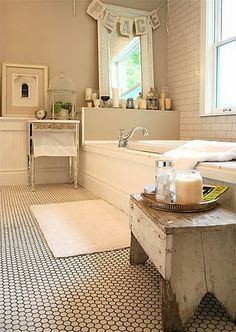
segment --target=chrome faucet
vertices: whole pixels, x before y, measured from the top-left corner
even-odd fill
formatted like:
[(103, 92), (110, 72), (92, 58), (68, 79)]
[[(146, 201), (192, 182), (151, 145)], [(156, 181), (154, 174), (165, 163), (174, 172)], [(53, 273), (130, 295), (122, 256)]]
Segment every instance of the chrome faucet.
[(144, 136), (147, 136), (148, 134), (148, 132), (146, 128), (142, 126), (138, 126), (134, 128), (126, 135), (124, 135), (124, 129), (120, 129), (120, 134), (118, 138), (118, 147), (125, 147), (127, 144), (129, 140), (137, 130), (141, 130)]

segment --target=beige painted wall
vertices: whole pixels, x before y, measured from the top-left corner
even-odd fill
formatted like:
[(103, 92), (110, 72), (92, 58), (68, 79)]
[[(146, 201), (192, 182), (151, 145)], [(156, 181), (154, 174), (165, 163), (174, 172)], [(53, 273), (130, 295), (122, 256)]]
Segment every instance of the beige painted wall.
[[(0, 0), (0, 19), (1, 23), (0, 37), (1, 43), (0, 56), (1, 62), (29, 64), (40, 64), (49, 66), (49, 79), (62, 71), (75, 82), (77, 90), (77, 107), (84, 106), (84, 91), (86, 87), (91, 87), (98, 88), (98, 69), (97, 34), (96, 21), (85, 12), (91, 0), (76, 0), (76, 15), (73, 15), (73, 0)], [(161, 85), (166, 83), (166, 55), (165, 6), (163, 6), (160, 11), (161, 27), (153, 32), (154, 50), (154, 66), (155, 82), (156, 86)], [(151, 10), (156, 9), (162, 0), (106, 0), (104, 3), (140, 9)]]

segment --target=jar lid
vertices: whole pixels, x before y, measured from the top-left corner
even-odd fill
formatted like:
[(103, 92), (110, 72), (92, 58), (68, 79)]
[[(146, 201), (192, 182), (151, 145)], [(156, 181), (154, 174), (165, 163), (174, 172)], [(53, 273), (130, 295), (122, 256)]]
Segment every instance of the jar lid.
[(173, 167), (174, 165), (174, 161), (172, 160), (157, 160), (156, 163), (156, 167)]

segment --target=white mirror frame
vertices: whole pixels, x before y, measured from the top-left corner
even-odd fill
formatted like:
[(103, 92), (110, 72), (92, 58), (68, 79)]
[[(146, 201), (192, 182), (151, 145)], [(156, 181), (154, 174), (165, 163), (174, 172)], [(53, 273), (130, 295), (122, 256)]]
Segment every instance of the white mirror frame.
[[(98, 52), (99, 74), (99, 91), (109, 91), (110, 87), (109, 62), (110, 64), (109, 39), (109, 33), (108, 29), (104, 26), (102, 22), (102, 18), (99, 18), (97, 22), (98, 34)], [(142, 85), (143, 96), (146, 96), (151, 87), (154, 87), (153, 62), (152, 28), (149, 21), (149, 20), (147, 20), (148, 24), (148, 33), (140, 36), (141, 54)], [(146, 11), (129, 8), (115, 6), (113, 5), (106, 5), (106, 9), (111, 12), (120, 17), (132, 17), (145, 16), (148, 12)]]

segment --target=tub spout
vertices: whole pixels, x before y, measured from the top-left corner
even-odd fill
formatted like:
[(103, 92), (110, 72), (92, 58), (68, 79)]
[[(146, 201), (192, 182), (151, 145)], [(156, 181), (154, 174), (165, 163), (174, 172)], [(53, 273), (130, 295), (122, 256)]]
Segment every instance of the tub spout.
[(131, 139), (133, 135), (136, 131), (141, 130), (144, 136), (147, 136), (148, 134), (148, 132), (146, 128), (142, 126), (138, 126), (134, 128), (126, 135), (124, 135), (124, 129), (120, 129), (120, 134), (118, 138), (118, 147), (125, 147), (130, 139)]

